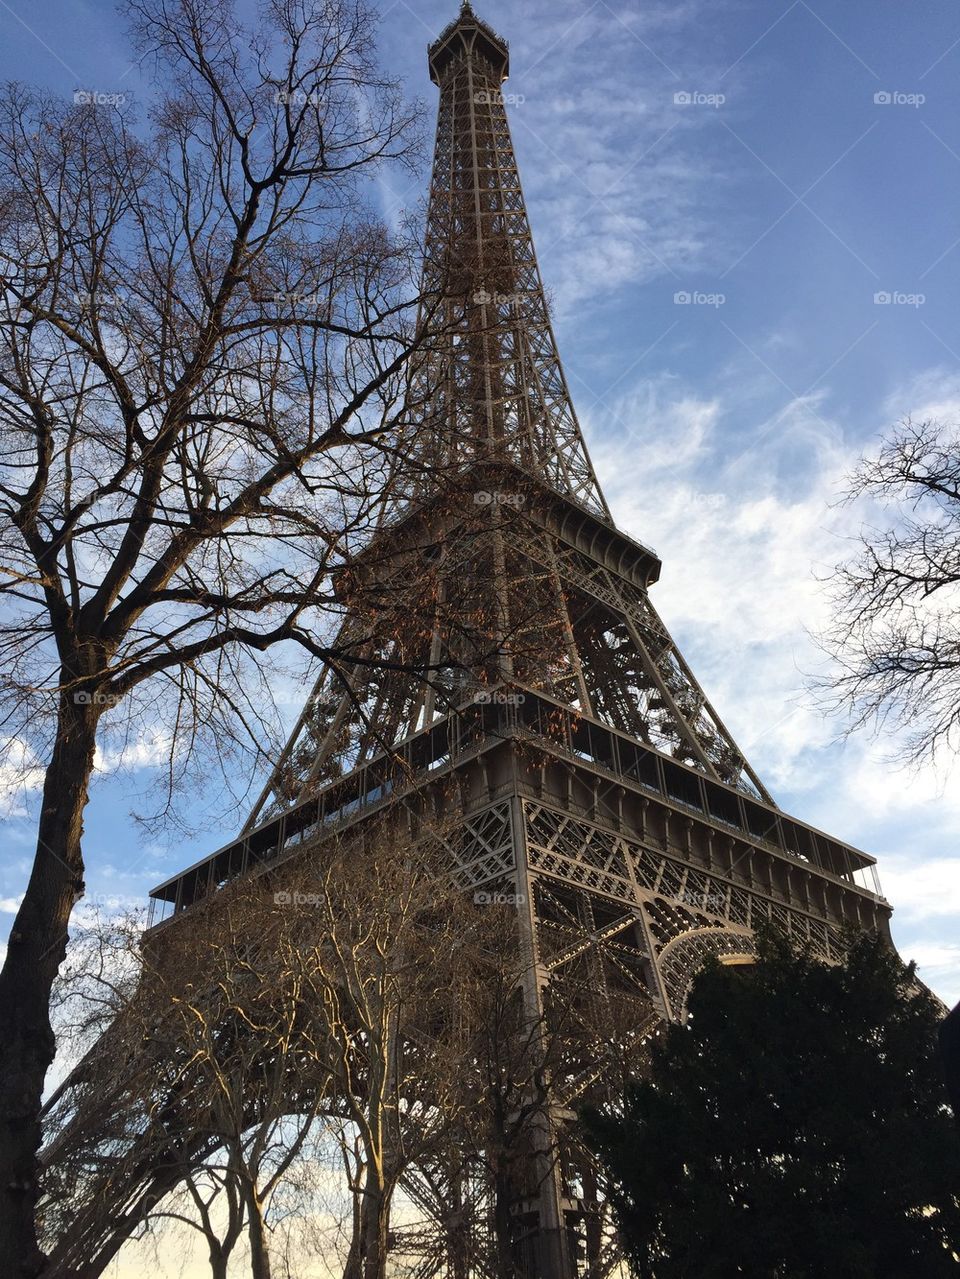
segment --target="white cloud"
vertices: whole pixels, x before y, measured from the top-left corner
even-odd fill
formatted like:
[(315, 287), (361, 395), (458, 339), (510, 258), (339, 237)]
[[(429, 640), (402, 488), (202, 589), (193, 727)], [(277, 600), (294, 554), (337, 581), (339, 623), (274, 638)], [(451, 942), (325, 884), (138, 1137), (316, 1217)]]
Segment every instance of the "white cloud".
[[(626, 530), (657, 548), (664, 560), (662, 579), (651, 594), (723, 717), (740, 724), (739, 736), (760, 748), (780, 784), (792, 783), (801, 752), (812, 741), (823, 746), (832, 733), (802, 700), (802, 665), (816, 654), (804, 630), (825, 620), (822, 591), (811, 572), (812, 562), (836, 559), (835, 478), (853, 456), (838, 445), (835, 428), (820, 425), (796, 405), (783, 414), (786, 432), (802, 437), (808, 475), (784, 495), (779, 492), (774, 458), (764, 446), (770, 423), (760, 422), (752, 433), (761, 445), (729, 458), (728, 405), (698, 399), (677, 384), (643, 384), (613, 405), (613, 416), (620, 421), (631, 415), (633, 439), (604, 435), (594, 457), (615, 516)], [(635, 413), (637, 403), (647, 405), (646, 413)], [(644, 437), (657, 441), (646, 448)]]
[(26, 744), (18, 739), (8, 738), (0, 742), (0, 817), (16, 817), (25, 815), (28, 811), (26, 801), (29, 794), (42, 788), (45, 771), (37, 757)]
[[(635, 383), (615, 399), (594, 412), (609, 426), (592, 449), (593, 458), (609, 500), (625, 506), (632, 499), (639, 501), (632, 488), (636, 480), (657, 485), (657, 499), (664, 495), (661, 488), (665, 472), (678, 476), (704, 459), (707, 445), (716, 431), (720, 406), (716, 399), (704, 400), (685, 390), (674, 376), (665, 375)], [(624, 451), (629, 451), (630, 465), (624, 470)], [(588, 420), (595, 414), (586, 414)]]
[(884, 404), (885, 413), (892, 420), (898, 420), (908, 416), (917, 421), (932, 419), (945, 424), (960, 425), (960, 375), (952, 368), (933, 368), (925, 370), (889, 395)]
[[(509, 112), (541, 264), (561, 312), (600, 305), (605, 297), (644, 282), (693, 270), (709, 272), (729, 256), (734, 217), (718, 228), (714, 215), (718, 194), (726, 190), (741, 160), (735, 143), (717, 128), (716, 111), (687, 109), (673, 100), (677, 92), (711, 84), (729, 67), (704, 63), (719, 55), (707, 42), (694, 48), (688, 38), (678, 47), (679, 32), (703, 5), (646, 6), (614, 13), (608, 6), (534, 3), (515, 30), (509, 91), (519, 96)], [(740, 68), (734, 68), (724, 83), (732, 112)], [(679, 60), (690, 82), (680, 82), (672, 64)], [(563, 48), (564, 57), (544, 57), (543, 49)], [(577, 77), (570, 82), (570, 59), (576, 59)], [(698, 145), (704, 133), (713, 140), (712, 148)]]
[(908, 943), (900, 948), (904, 958), (916, 960), (918, 976), (949, 1006), (954, 1006), (960, 999), (960, 943), (933, 940), (912, 945)]
[(910, 953), (919, 966), (941, 969), (960, 969), (960, 943), (940, 943), (920, 944), (913, 947)]
[[(0, 743), (0, 817), (22, 817), (28, 814), (27, 800), (29, 795), (42, 789), (45, 775), (45, 766), (36, 754), (22, 740), (10, 738)], [(154, 767), (163, 763), (169, 758), (170, 746), (169, 735), (159, 729), (115, 744), (97, 744), (94, 761), (94, 772), (104, 775), (122, 770)]]
[(151, 734), (125, 742), (120, 746), (104, 748), (98, 745), (95, 756), (94, 765), (96, 772), (103, 774), (111, 773), (123, 769), (133, 769), (156, 766), (165, 762), (169, 757), (171, 746), (171, 738), (159, 730)]
[[(792, 402), (774, 419), (743, 423), (743, 406), (728, 394), (701, 399), (674, 377), (641, 381), (586, 420), (593, 439), (592, 455), (615, 517), (626, 532), (657, 548), (663, 559), (663, 577), (650, 594), (714, 705), (776, 798), (799, 817), (879, 856), (880, 883), (895, 909), (895, 928), (912, 942), (922, 921), (960, 915), (960, 861), (950, 856), (960, 833), (960, 769), (903, 771), (890, 761), (891, 742), (860, 734), (838, 747), (839, 724), (825, 720), (805, 689), (805, 678), (822, 660), (809, 633), (823, 626), (829, 613), (826, 592), (814, 573), (842, 559), (863, 518), (862, 510), (836, 505), (842, 482), (859, 455), (826, 413), (825, 398)], [(928, 979), (960, 992), (960, 964), (927, 924), (919, 941), (939, 949)], [(926, 397), (907, 391), (913, 405), (947, 404), (931, 385)], [(781, 464), (786, 450), (797, 456), (786, 483)]]
[(883, 881), (885, 890), (905, 919), (913, 922), (941, 916), (956, 916), (960, 922), (960, 857), (935, 857), (923, 862), (894, 855), (887, 855), (883, 865)]

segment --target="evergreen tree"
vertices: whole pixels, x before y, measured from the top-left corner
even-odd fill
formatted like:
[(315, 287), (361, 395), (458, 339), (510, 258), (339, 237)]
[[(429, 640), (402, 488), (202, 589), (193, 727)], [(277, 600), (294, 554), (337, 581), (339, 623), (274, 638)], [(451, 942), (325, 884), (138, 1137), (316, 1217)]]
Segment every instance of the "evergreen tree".
[(960, 1274), (960, 1143), (947, 1102), (937, 1049), (937, 1032), (943, 1009), (878, 937), (857, 938), (845, 962), (831, 966), (790, 948), (782, 938), (761, 937), (757, 963), (747, 968), (709, 964), (693, 983), (687, 1024), (668, 1026), (653, 1046), (650, 1072), (630, 1086), (618, 1106), (585, 1115), (589, 1137), (607, 1170), (624, 1244), (635, 1273), (645, 1279), (728, 1276), (798, 1279), (827, 1276), (849, 1279), (929, 1279)]

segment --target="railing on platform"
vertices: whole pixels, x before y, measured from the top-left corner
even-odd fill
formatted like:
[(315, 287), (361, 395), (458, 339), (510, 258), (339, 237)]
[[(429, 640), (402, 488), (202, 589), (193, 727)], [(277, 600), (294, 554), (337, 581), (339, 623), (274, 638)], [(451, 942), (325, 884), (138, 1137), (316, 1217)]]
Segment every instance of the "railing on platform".
[(425, 776), (434, 777), (463, 763), (470, 756), (513, 736), (544, 745), (687, 810), (762, 847), (812, 865), (832, 877), (882, 897), (873, 858), (731, 787), (719, 782), (535, 690), (505, 684), (482, 691), (441, 720), (295, 806), (275, 816), (153, 890), (148, 926), (154, 927), (252, 868), (263, 866), (367, 814), (416, 787)]

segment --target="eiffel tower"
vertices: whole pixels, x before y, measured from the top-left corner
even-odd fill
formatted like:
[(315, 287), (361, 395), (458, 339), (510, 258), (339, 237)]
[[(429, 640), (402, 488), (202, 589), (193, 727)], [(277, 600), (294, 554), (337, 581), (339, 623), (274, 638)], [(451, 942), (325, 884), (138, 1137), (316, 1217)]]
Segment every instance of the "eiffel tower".
[[(456, 799), (460, 828), (455, 876), (474, 895), (504, 893), (517, 903), (517, 943), (525, 957), (524, 1000), (532, 1016), (547, 1016), (559, 998), (575, 1012), (597, 1003), (615, 1007), (639, 1040), (664, 1019), (681, 1019), (691, 980), (706, 957), (749, 963), (756, 926), (768, 923), (829, 959), (841, 954), (849, 927), (889, 933), (890, 908), (879, 892), (872, 858), (780, 810), (704, 693), (649, 599), (662, 567), (654, 552), (616, 529), (582, 438), (559, 358), (521, 189), (502, 91), (508, 72), (508, 44), (466, 4), (428, 49), (429, 67), (440, 101), (424, 248), (424, 319), (432, 331), (410, 375), (402, 466), (390, 487), (378, 531), (337, 582), (345, 618), (335, 649), (341, 654), (323, 673), (246, 827), (236, 840), (153, 890), (154, 928), (188, 915), (191, 905), (250, 869), (317, 846), (326, 833), (362, 824), (392, 802), (442, 784)], [(518, 1271), (542, 1279), (569, 1279), (610, 1273), (595, 1177), (573, 1134), (572, 1111), (596, 1078), (580, 1076), (559, 1084), (543, 1141), (513, 1209)]]

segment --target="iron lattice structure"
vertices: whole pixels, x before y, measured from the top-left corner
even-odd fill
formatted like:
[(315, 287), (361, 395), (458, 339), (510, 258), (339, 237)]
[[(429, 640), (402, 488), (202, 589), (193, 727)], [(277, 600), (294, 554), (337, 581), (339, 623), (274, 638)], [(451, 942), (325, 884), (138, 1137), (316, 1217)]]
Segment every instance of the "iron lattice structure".
[[(597, 1039), (597, 1010), (634, 1046), (664, 1019), (679, 1019), (693, 975), (707, 956), (748, 959), (758, 923), (770, 923), (829, 958), (841, 953), (848, 927), (888, 932), (889, 907), (878, 891), (872, 858), (780, 811), (698, 684), (648, 597), (661, 569), (656, 555), (615, 528), (588, 456), (561, 368), (529, 227), (501, 89), (509, 68), (507, 44), (466, 6), (429, 49), (429, 66), (441, 96), (424, 253), (424, 310), (433, 333), (412, 373), (406, 463), (377, 537), (340, 575), (342, 657), (324, 671), (276, 768), (239, 839), (153, 890), (156, 927), (189, 926), (191, 905), (234, 877), (290, 857), (321, 856), (324, 837), (371, 820), (399, 798), (441, 789), (462, 815), (453, 873), (466, 892), (510, 894), (519, 904), (517, 942), (525, 958), (524, 1002), (530, 1017), (549, 1020), (558, 1010)], [(571, 1120), (579, 1102), (602, 1091), (603, 1060), (558, 1076), (548, 1118), (512, 1208), (517, 1273), (544, 1279), (601, 1278), (618, 1265), (594, 1173)], [(442, 1260), (416, 1274), (446, 1274)]]

